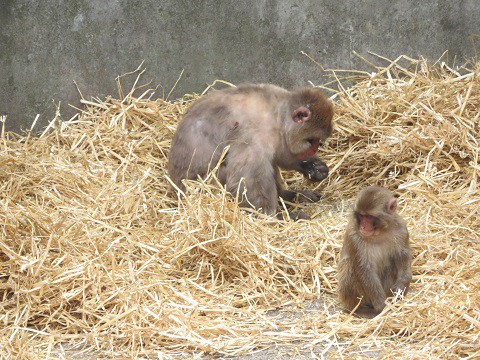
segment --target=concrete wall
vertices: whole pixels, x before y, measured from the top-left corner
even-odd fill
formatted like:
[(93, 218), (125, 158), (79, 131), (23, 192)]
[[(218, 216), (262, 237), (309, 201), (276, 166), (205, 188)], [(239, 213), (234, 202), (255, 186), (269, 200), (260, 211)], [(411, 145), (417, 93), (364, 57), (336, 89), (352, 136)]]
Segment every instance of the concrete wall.
[(373, 1), (305, 0), (260, 0), (243, 2), (234, 0), (163, 0), (0, 0), (0, 114), (7, 114), (7, 129), (29, 128), (36, 114), (40, 114), (37, 130), (43, 127), (53, 118), (56, 104), (61, 101), (61, 113), (66, 120), (75, 111), (66, 104), (79, 105), (75, 81), (85, 97), (116, 95), (115, 77), (135, 69), (144, 60), (147, 71), (143, 79), (162, 85), (169, 91), (184, 68), (184, 74), (173, 96), (202, 91), (206, 85), (216, 79), (222, 79), (235, 83), (246, 81), (272, 82), (287, 87), (304, 84), (309, 80), (317, 84), (325, 82), (318, 67), (299, 52), (305, 51), (327, 68), (369, 68), (351, 52), (367, 55), (371, 51), (393, 58), (401, 54), (437, 59), (445, 50), (449, 50), (449, 58), (457, 57), (461, 60), (474, 55), (470, 34), (480, 34), (480, 2), (476, 0)]

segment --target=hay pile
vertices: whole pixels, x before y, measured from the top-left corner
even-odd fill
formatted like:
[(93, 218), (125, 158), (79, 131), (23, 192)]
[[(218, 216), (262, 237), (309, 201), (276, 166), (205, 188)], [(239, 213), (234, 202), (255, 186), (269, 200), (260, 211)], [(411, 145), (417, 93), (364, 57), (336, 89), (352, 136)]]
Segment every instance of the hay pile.
[[(168, 197), (165, 165), (170, 142), (178, 121), (196, 95), (175, 101), (151, 100), (151, 91), (133, 97), (133, 91), (125, 95), (119, 85), (119, 99), (88, 100), (76, 118), (54, 125), (39, 137), (1, 133), (0, 144), (0, 325), (0, 357), (53, 358), (75, 354), (80, 357), (152, 357), (191, 353), (240, 354), (272, 346), (289, 345), (285, 351), (295, 355), (294, 347), (304, 354), (351, 357), (369, 351), (386, 358), (429, 357), (474, 358), (480, 356), (480, 193), (479, 189), (480, 63), (474, 63), (458, 72), (444, 65), (411, 60), (408, 68), (395, 61), (371, 74), (356, 74), (357, 84), (337, 94), (336, 132), (320, 154), (333, 170), (328, 180), (318, 186), (326, 196), (322, 202), (304, 208), (315, 218), (309, 222), (258, 221), (258, 215), (239, 209), (211, 180), (187, 185), (187, 200), (180, 202)], [(400, 210), (409, 225), (414, 255), (412, 291), (404, 301), (390, 301), (385, 313), (373, 320), (356, 319), (342, 312), (335, 299), (336, 268), (350, 202), (360, 188), (377, 182), (401, 193)], [(311, 187), (298, 174), (286, 173), (286, 182), (293, 187)]]

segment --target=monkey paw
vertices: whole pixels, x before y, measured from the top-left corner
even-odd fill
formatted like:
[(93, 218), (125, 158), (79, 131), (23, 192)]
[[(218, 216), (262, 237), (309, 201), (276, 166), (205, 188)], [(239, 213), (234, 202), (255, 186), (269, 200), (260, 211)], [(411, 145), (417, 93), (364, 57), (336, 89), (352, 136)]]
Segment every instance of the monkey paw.
[(355, 312), (355, 316), (356, 315), (359, 317), (368, 319), (372, 319), (377, 316), (380, 312), (374, 310), (373, 308), (365, 307), (360, 306)]
[(316, 156), (301, 162), (301, 172), (305, 178), (309, 179), (309, 180), (314, 182), (318, 182), (324, 179), (328, 176), (329, 169), (325, 163)]
[(296, 198), (297, 202), (301, 203), (304, 202), (319, 202), (322, 196), (321, 194), (312, 190), (303, 190), (301, 191), (296, 191)]
[[(309, 215), (308, 215), (302, 211), (290, 211), (289, 214), (290, 219), (294, 221), (303, 220), (309, 220), (311, 219)], [(281, 214), (277, 214), (277, 219), (282, 220), (286, 220), (286, 219), (284, 215), (280, 213)]]

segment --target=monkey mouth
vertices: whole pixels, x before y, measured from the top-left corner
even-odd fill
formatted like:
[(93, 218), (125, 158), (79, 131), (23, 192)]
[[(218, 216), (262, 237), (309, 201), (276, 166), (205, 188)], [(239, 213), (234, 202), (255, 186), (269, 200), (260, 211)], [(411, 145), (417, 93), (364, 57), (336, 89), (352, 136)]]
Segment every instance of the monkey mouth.
[(369, 230), (360, 228), (359, 231), (362, 236), (366, 237), (370, 237), (376, 235), (376, 230), (374, 229)]
[(312, 157), (317, 152), (319, 145), (320, 142), (319, 139), (310, 138), (312, 139), (307, 139), (307, 140), (310, 144), (310, 147), (306, 150), (296, 155), (296, 158), (301, 159), (306, 159)]

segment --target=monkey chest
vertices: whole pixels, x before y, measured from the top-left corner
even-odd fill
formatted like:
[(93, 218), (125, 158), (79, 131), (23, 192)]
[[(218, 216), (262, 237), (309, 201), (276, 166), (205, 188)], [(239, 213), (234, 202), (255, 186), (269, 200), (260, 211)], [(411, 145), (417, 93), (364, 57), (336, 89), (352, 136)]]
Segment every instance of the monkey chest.
[(379, 276), (383, 276), (384, 272), (392, 272), (395, 270), (391, 267), (394, 265), (395, 248), (390, 244), (367, 244), (363, 250), (363, 257), (364, 261), (368, 263), (369, 267), (373, 269)]

